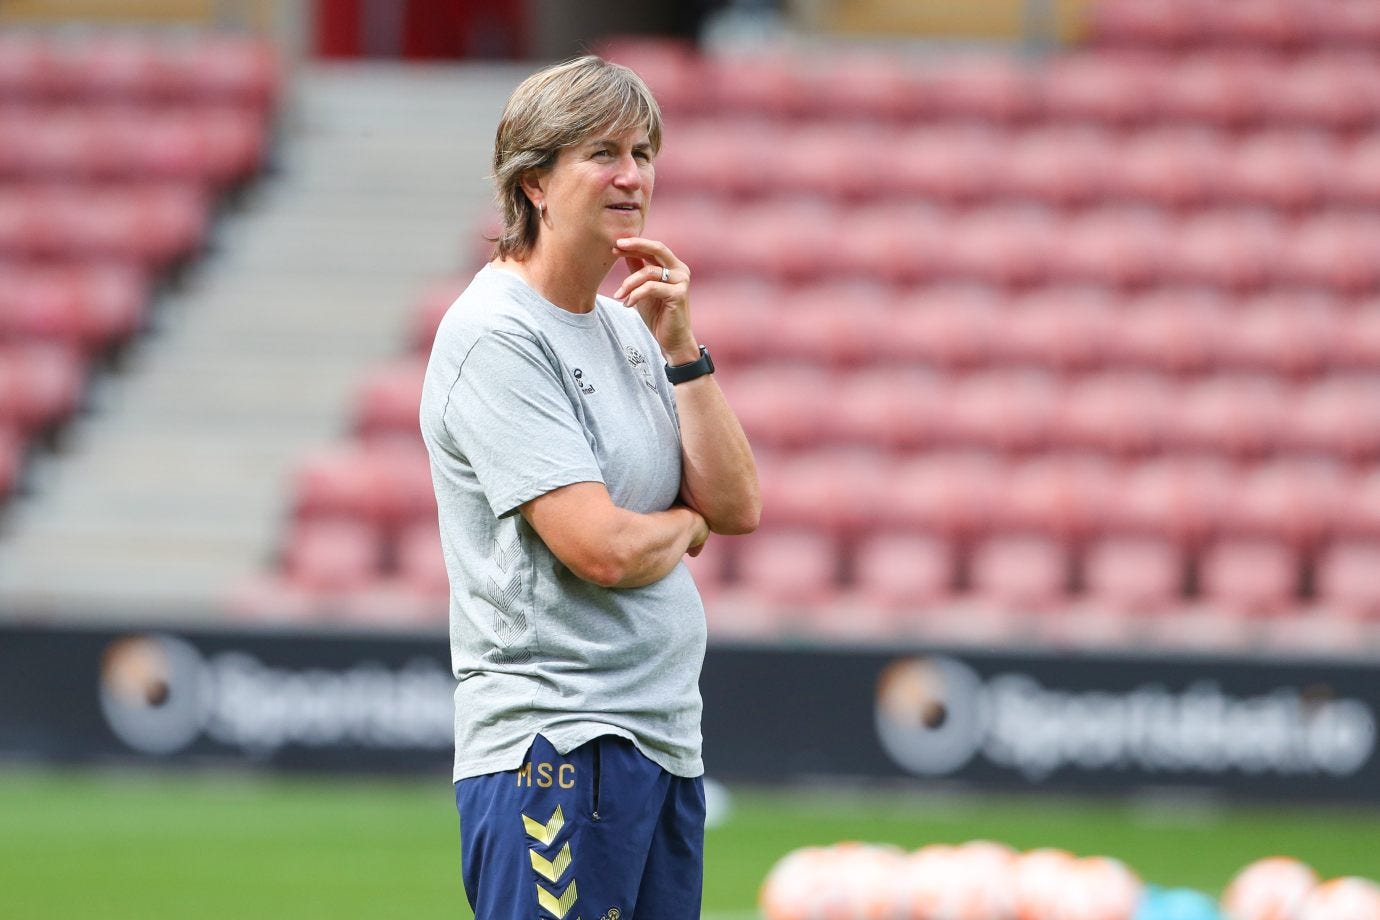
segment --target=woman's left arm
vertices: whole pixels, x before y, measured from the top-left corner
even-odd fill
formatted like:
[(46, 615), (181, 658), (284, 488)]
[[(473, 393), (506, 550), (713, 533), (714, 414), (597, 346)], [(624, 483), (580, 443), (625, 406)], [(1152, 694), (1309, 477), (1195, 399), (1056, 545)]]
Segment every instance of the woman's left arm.
[[(680, 498), (703, 516), (712, 532), (722, 534), (745, 534), (757, 529), (761, 513), (761, 498), (755, 462), (746, 435), (712, 373), (674, 385), (681, 432), (683, 466)], [(617, 252), (626, 258), (630, 273), (613, 296), (638, 312), (659, 343), (665, 360), (670, 365), (687, 364), (699, 358), (699, 345), (691, 329), (689, 303), (689, 269), (663, 243), (642, 238), (619, 239)]]

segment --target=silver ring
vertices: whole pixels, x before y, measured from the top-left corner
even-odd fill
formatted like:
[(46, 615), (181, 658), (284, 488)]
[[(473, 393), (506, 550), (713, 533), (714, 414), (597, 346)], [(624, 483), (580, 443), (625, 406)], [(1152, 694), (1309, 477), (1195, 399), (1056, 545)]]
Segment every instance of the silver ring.
[(665, 283), (669, 281), (669, 269), (666, 267), (662, 267), (661, 277), (661, 281)]

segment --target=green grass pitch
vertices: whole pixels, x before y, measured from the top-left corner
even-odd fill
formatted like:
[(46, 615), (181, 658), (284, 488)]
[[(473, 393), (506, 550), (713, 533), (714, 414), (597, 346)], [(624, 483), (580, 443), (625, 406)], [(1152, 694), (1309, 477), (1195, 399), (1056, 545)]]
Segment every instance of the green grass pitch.
[[(426, 781), (79, 771), (0, 770), (0, 916), (14, 920), (91, 917), (113, 920), (163, 918), (342, 920), (350, 918), (468, 918), (458, 874), (458, 832), (447, 778)], [(911, 791), (736, 789), (727, 822), (707, 832), (705, 920), (744, 920), (752, 916), (759, 884), (774, 860), (797, 846), (852, 840), (890, 842), (907, 847), (988, 837), (1023, 849), (1056, 845), (1078, 853), (1117, 855), (1153, 883), (1195, 886), (1215, 894), (1237, 868), (1258, 857), (1283, 852), (1303, 858), (1325, 876), (1380, 873), (1380, 813), (1366, 809), (1251, 808), (1153, 800), (1097, 802), (1047, 796), (941, 795)]]

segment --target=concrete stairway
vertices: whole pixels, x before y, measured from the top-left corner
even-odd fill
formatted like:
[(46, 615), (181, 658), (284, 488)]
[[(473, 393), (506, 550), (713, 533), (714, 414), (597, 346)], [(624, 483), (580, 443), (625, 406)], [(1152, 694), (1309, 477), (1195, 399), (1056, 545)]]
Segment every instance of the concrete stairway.
[(98, 383), (91, 410), (70, 429), (61, 452), (38, 463), (29, 493), (12, 503), (0, 532), (0, 617), (13, 619), (118, 617), (170, 621), (218, 618), (227, 591), (270, 561), (283, 525), (294, 462), (308, 450), (337, 440), (347, 427), (355, 386), (368, 367), (402, 353), (411, 304), (430, 281), (469, 264), (492, 193), (486, 177), (493, 132), (504, 99), (526, 68), (362, 66), (305, 68), (294, 79), (273, 170), (216, 229), (211, 251), (156, 308), (157, 326), (134, 346), (123, 371)]

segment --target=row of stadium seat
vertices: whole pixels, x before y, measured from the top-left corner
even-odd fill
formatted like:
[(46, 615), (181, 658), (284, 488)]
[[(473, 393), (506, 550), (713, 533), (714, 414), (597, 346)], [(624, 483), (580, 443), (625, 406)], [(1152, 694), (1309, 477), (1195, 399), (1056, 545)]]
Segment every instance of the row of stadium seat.
[(736, 205), (743, 199), (815, 196), (855, 205), (897, 205), (908, 201), (962, 204), (1026, 201), (1064, 208), (1117, 203), (1185, 209), (1209, 206), (1246, 206), (1295, 212), (1320, 206), (1356, 207), (1380, 204), (1380, 132), (1373, 130), (1350, 140), (1325, 131), (1260, 131), (1231, 136), (1219, 131), (1193, 128), (1159, 128), (1127, 134), (1086, 126), (1010, 131), (979, 126), (922, 124), (905, 128), (809, 126), (777, 129), (755, 122), (699, 118), (669, 125), (667, 146), (657, 161), (658, 195), (663, 200), (683, 189), (688, 196), (719, 195)]
[(1380, 590), (1373, 575), (1380, 563), (1380, 541), (1346, 540), (1326, 544), (1308, 564), (1288, 542), (1259, 538), (1219, 540), (1191, 555), (1172, 540), (1142, 536), (1114, 536), (1078, 546), (1042, 534), (1000, 533), (962, 547), (928, 533), (881, 531), (851, 545), (826, 530), (765, 530), (718, 552), (707, 548), (691, 565), (702, 591), (710, 595), (737, 588), (750, 589), (758, 602), (797, 609), (829, 604), (851, 591), (872, 606), (890, 610), (924, 610), (966, 593), (1022, 613), (1066, 609), (1074, 599), (1091, 602), (1106, 610), (1151, 616), (1195, 599), (1245, 615), (1276, 616), (1313, 602), (1340, 615), (1366, 619), (1380, 616)]
[(815, 54), (731, 53), (692, 55), (674, 44), (637, 42), (610, 44), (605, 53), (643, 74), (669, 117), (699, 114), (787, 120), (912, 123), (918, 120), (975, 120), (993, 123), (1086, 122), (1109, 125), (1193, 123), (1236, 128), (1264, 124), (1311, 126), (1350, 131), (1373, 125), (1380, 116), (1380, 66), (1367, 48), (1293, 56), (1247, 51), (1165, 54), (1144, 50), (1097, 49), (1058, 56), (1036, 67), (1009, 56), (958, 54), (928, 59), (893, 57), (881, 52)]
[[(701, 278), (697, 267), (693, 294), (697, 332), (721, 356), (724, 375), (763, 362), (806, 362), (833, 369), (924, 367), (953, 371), (1011, 366), (1042, 368), (1059, 372), (1144, 372), (1185, 377), (1220, 371), (1253, 371), (1301, 379), (1328, 372), (1366, 373), (1380, 367), (1380, 299), (1343, 297), (1326, 290), (1276, 289), (1254, 294), (1234, 294), (1214, 287), (1165, 285), (1130, 294), (1102, 286), (1052, 285), (1011, 292), (984, 284), (903, 285), (829, 278), (798, 286), (754, 278)], [(436, 282), (411, 305), (410, 352), (420, 358), (428, 353), (438, 322), (467, 279), (449, 276)], [(377, 371), (377, 388), (407, 397), (420, 375), (404, 361)], [(780, 321), (786, 308), (792, 321)]]
[(1090, 29), (1092, 40), (1100, 45), (1127, 44), (1137, 47), (1152, 46), (1181, 47), (1208, 45), (1294, 49), (1302, 47), (1338, 46), (1372, 50), (1380, 43), (1380, 9), (1370, 0), (1200, 0), (1104, 0), (1092, 7)]
[(205, 241), (217, 196), (228, 186), (248, 178), (261, 166), (278, 77), (271, 46), (257, 40), (214, 35), (119, 34), (0, 31), (0, 501), (19, 486), (34, 445), (50, 441), (82, 405), (88, 383), (111, 351), (142, 331), (155, 289), (168, 270), (197, 254)]
[(0, 275), (5, 281), (0, 287), (0, 342), (45, 342), (60, 345), (93, 357), (142, 329), (151, 295), (151, 275), (134, 262), (85, 262), (0, 264)]
[(178, 36), (133, 32), (58, 33), (49, 31), (8, 30), (0, 34), (0, 102), (41, 100), (128, 103), (239, 104), (253, 106), (265, 115), (274, 103), (279, 89), (280, 74), (275, 52), (269, 41), (218, 33), (197, 33)]
[[(713, 539), (690, 564), (706, 600), (715, 634), (802, 630), (890, 638), (921, 630), (942, 616), (963, 628), (993, 629), (987, 639), (1011, 639), (1031, 630), (1079, 624), (1079, 630), (1135, 630), (1197, 611), (1226, 621), (1195, 624), (1195, 629), (1241, 631), (1247, 618), (1289, 618), (1307, 614), (1308, 621), (1336, 630), (1380, 617), (1380, 592), (1372, 575), (1380, 563), (1380, 541), (1344, 540), (1325, 545), (1309, 566), (1286, 542), (1263, 539), (1220, 540), (1191, 555), (1174, 541), (1143, 535), (1113, 536), (1076, 546), (1043, 535), (1002, 533), (963, 547), (929, 532), (879, 531), (845, 549), (836, 535), (818, 530), (764, 530), (749, 540)], [(362, 522), (336, 519), (297, 520), (287, 532), (281, 571), (242, 585), (231, 599), (231, 608), (242, 616), (352, 618), (423, 623), (444, 620), (449, 586), (433, 518), (413, 522), (391, 543)]]
[(31, 180), (173, 179), (222, 186), (247, 177), (257, 170), (265, 153), (266, 127), (261, 113), (251, 108), (211, 106), (171, 109), (165, 107), (109, 108), (85, 107), (0, 109), (0, 179)]
[(212, 204), (211, 189), (203, 182), (130, 182), (106, 185), (62, 181), (28, 184), (0, 184), (0, 258), (18, 261), (126, 261), (157, 270), (196, 253), (205, 242)]
[[(766, 363), (721, 371), (721, 382), (754, 444), (765, 449), (798, 449), (843, 444), (890, 452), (974, 448), (1018, 454), (1046, 450), (1077, 450), (1131, 457), (1157, 453), (1203, 453), (1245, 458), (1294, 453), (1362, 464), (1380, 460), (1380, 377), (1370, 373), (1330, 375), (1299, 385), (1265, 374), (1217, 374), (1185, 382), (1158, 375), (1117, 370), (1068, 378), (1000, 363), (992, 370), (949, 375), (897, 365), (870, 365), (846, 372), (818, 363)], [(360, 382), (355, 403), (355, 431), (367, 441), (394, 440), (414, 443), (424, 364), (419, 358), (377, 368)]]
[(703, 278), (731, 275), (789, 283), (852, 279), (904, 284), (972, 281), (1016, 287), (1044, 284), (1090, 284), (1133, 288), (1170, 283), (1207, 284), (1246, 289), (1280, 285), (1319, 287), (1348, 295), (1380, 291), (1380, 213), (1372, 209), (1310, 212), (1297, 222), (1249, 209), (1200, 210), (1185, 218), (1159, 209), (1108, 205), (1069, 215), (1047, 208), (1010, 204), (953, 211), (913, 204), (852, 208), (827, 200), (793, 199), (758, 202), (692, 198), (684, 195), (657, 202), (646, 232), (677, 241), (675, 252)]

